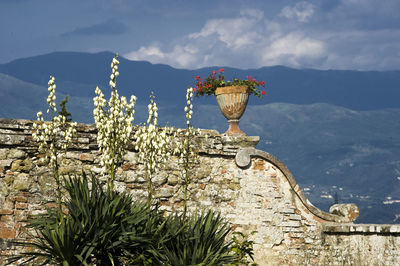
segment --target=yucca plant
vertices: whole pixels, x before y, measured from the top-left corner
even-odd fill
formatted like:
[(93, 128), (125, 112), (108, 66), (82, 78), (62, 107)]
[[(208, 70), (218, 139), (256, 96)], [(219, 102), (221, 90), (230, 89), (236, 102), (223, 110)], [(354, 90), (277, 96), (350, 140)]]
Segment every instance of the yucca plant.
[(165, 243), (164, 250), (164, 261), (158, 261), (162, 265), (186, 266), (191, 265), (202, 265), (206, 266), (217, 265), (225, 265), (233, 262), (235, 258), (230, 252), (231, 241), (227, 241), (226, 237), (231, 230), (227, 222), (223, 219), (219, 213), (210, 210), (199, 215), (185, 216), (176, 216), (168, 220), (168, 228), (170, 237), (169, 241)]
[[(46, 212), (38, 215), (27, 221), (29, 225), (27, 226), (35, 233), (28, 233), (31, 241), (16, 242), (15, 245), (24, 246), (34, 251), (24, 252), (11, 258), (8, 263), (18, 262), (20, 265), (35, 263), (43, 265), (51, 264), (70, 265), (90, 265), (90, 256), (92, 248), (86, 236), (83, 223), (79, 220), (67, 214), (51, 208), (46, 208)], [(66, 212), (72, 212), (68, 207)], [(71, 191), (67, 190), (68, 194)]]
[(134, 201), (131, 196), (126, 193), (110, 192), (109, 190), (103, 191), (94, 177), (92, 177), (92, 187), (90, 192), (86, 176), (81, 179), (71, 179), (65, 180), (65, 188), (70, 195), (70, 200), (65, 203), (70, 215), (73, 219), (81, 222), (86, 238), (91, 240), (88, 246), (90, 247), (92, 260), (96, 261), (98, 265), (116, 265), (121, 264), (121, 258), (128, 258), (131, 260), (145, 262), (151, 262), (154, 256), (159, 256), (159, 246), (163, 238), (160, 234), (164, 222), (163, 213), (157, 208), (150, 208), (146, 203), (138, 201)]
[(142, 217), (143, 219), (129, 219), (129, 229), (124, 232), (122, 240), (123, 252), (124, 257), (123, 258), (126, 265), (157, 265), (156, 262), (165, 260), (163, 253), (163, 247), (170, 238), (167, 226), (168, 217), (164, 219), (163, 212), (158, 209), (158, 207), (151, 208), (146, 204), (147, 209), (145, 215), (137, 215), (138, 218)]
[[(32, 263), (42, 265), (54, 264), (65, 265), (89, 265), (89, 260), (90, 250), (87, 246), (83, 238), (83, 234), (79, 230), (79, 226), (74, 222), (77, 222), (67, 217), (62, 217), (59, 221), (55, 222), (54, 216), (51, 217), (51, 221), (46, 221), (45, 215), (37, 218), (34, 225), (36, 234), (31, 236), (31, 242), (20, 242), (14, 243), (18, 245), (32, 248), (34, 251), (25, 252), (13, 257), (7, 261), (11, 264), (18, 261), (18, 265), (31, 265)], [(57, 210), (54, 214), (60, 214)]]
[(64, 203), (72, 220), (79, 221), (79, 227), (78, 231), (83, 231), (86, 240), (85, 244), (91, 252), (91, 259), (99, 263), (106, 264), (106, 261), (112, 265), (116, 265), (120, 251), (121, 235), (124, 229), (125, 224), (124, 222), (131, 213), (132, 198), (125, 193), (117, 194), (112, 198), (108, 190), (104, 191), (103, 190), (96, 179), (92, 176), (92, 186), (91, 191), (85, 174), (82, 179), (69, 177), (64, 180), (66, 190), (71, 198)]
[(153, 234), (163, 222), (162, 213), (156, 209), (150, 209), (147, 204), (133, 201), (131, 196), (125, 193), (113, 193), (112, 199), (109, 190), (104, 191), (96, 179), (92, 176), (90, 189), (86, 174), (81, 177), (69, 177), (64, 179), (64, 187), (67, 193), (68, 200), (62, 203), (67, 212), (65, 214), (49, 208), (45, 214), (39, 215), (30, 221), (30, 226), (37, 233), (31, 236), (32, 241), (15, 243), (27, 247), (31, 247), (35, 251), (25, 252), (11, 258), (10, 263), (18, 261), (22, 264), (34, 263), (72, 265), (89, 265), (93, 263), (100, 265), (117, 265), (121, 264), (119, 260), (128, 254), (132, 258), (140, 257), (144, 260), (150, 260), (158, 251), (151, 251), (151, 247), (154, 240)]
[(64, 265), (173, 265), (223, 265), (237, 262), (237, 257), (232, 252), (232, 241), (227, 241), (227, 236), (230, 232), (230, 227), (220, 214), (210, 210), (199, 215), (182, 215), (172, 214), (164, 219), (164, 213), (156, 207), (151, 207), (144, 202), (134, 201), (131, 196), (125, 193), (118, 193), (114, 192), (112, 196), (108, 190), (103, 190), (96, 178), (92, 176), (90, 186), (87, 177), (84, 173), (82, 177), (70, 177), (64, 178), (64, 187), (67, 194), (67, 200), (63, 202), (64, 214), (54, 209), (48, 208), (46, 213), (37, 216), (29, 221), (31, 227), (36, 233), (31, 236), (31, 241), (21, 242), (15, 244), (32, 248), (33, 251), (25, 252), (10, 259), (10, 263), (17, 262), (21, 265), (35, 263), (45, 265), (51, 264)]

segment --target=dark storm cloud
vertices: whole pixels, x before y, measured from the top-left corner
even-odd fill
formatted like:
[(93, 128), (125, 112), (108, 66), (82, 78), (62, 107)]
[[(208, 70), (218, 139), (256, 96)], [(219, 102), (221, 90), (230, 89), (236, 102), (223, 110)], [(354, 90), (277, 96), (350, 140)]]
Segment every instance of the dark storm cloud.
[(83, 36), (92, 35), (119, 35), (125, 33), (128, 29), (126, 25), (116, 20), (112, 19), (101, 23), (89, 26), (76, 28), (75, 30), (67, 32), (66, 32), (60, 35), (63, 37)]

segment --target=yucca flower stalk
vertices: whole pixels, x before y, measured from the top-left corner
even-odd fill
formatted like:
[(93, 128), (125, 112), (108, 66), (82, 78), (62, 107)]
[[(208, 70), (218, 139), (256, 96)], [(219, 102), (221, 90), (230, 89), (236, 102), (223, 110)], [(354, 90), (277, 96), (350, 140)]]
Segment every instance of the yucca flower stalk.
[(193, 88), (189, 87), (186, 92), (186, 105), (184, 109), (186, 117), (186, 130), (183, 135), (181, 140), (179, 150), (180, 148), (180, 162), (183, 168), (184, 173), (183, 174), (183, 178), (184, 184), (183, 182), (184, 205), (183, 216), (185, 216), (187, 212), (188, 190), (189, 183), (190, 181), (191, 171), (193, 167), (197, 160), (197, 154), (194, 150), (191, 144), (191, 140), (195, 137), (200, 134), (200, 131), (194, 129), (190, 122), (192, 118), (193, 110), (193, 103), (192, 105), (193, 97)]
[(107, 182), (111, 197), (114, 186), (115, 175), (117, 167), (122, 161), (123, 156), (126, 154), (133, 128), (132, 123), (134, 119), (136, 96), (132, 95), (129, 102), (129, 104), (125, 96), (120, 97), (116, 88), (116, 79), (119, 75), (118, 69), (119, 61), (117, 60), (118, 56), (117, 54), (113, 59), (111, 65), (112, 72), (110, 76), (110, 80), (109, 84), (111, 89), (111, 95), (109, 101), (106, 100), (104, 95), (99, 87), (96, 87), (94, 101), (95, 109), (94, 107), (93, 113), (96, 127), (98, 131), (97, 137), (97, 141), (101, 157), (100, 163), (103, 168), (105, 173), (108, 173)]
[(148, 197), (147, 202), (149, 206), (152, 200), (153, 188), (153, 179), (154, 175), (169, 159), (171, 155), (170, 151), (171, 147), (170, 143), (171, 143), (170, 135), (173, 130), (168, 127), (161, 128), (158, 124), (158, 109), (154, 99), (155, 97), (153, 92), (150, 97), (150, 103), (148, 106), (148, 119), (146, 125), (139, 127), (135, 134), (136, 143), (135, 148), (139, 153), (139, 159), (144, 163), (146, 177), (148, 182)]
[(56, 86), (54, 77), (50, 75), (50, 79), (48, 82), (48, 89), (49, 93), (47, 100), (49, 107), (46, 112), (50, 114), (51, 121), (44, 121), (43, 113), (40, 110), (37, 114), (37, 121), (33, 125), (34, 130), (33, 131), (32, 136), (34, 140), (40, 142), (39, 151), (45, 153), (49, 164), (53, 171), (53, 175), (56, 182), (56, 186), (58, 206), (59, 211), (61, 212), (61, 188), (59, 170), (59, 162), (58, 162), (60, 153), (65, 152), (68, 148), (72, 141), (72, 139), (76, 134), (76, 122), (67, 122), (67, 118), (63, 115), (57, 112), (55, 101), (56, 101), (56, 96), (55, 92)]

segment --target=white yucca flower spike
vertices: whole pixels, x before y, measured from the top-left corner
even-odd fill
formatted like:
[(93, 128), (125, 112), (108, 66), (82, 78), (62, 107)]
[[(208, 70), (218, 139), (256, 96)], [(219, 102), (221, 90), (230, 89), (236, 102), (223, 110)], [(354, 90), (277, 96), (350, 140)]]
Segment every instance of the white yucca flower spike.
[(119, 61), (117, 60), (118, 54), (113, 59), (111, 65), (110, 85), (111, 91), (110, 99), (107, 102), (100, 88), (96, 87), (95, 92), (97, 96), (93, 98), (95, 108), (93, 111), (96, 127), (98, 131), (97, 140), (98, 146), (101, 153), (101, 165), (104, 166), (103, 170), (111, 175), (111, 189), (115, 173), (116, 167), (122, 160), (122, 158), (125, 154), (130, 140), (130, 134), (133, 130), (132, 122), (134, 118), (136, 98), (134, 95), (131, 95), (129, 105), (123, 95), (120, 99), (116, 86), (116, 79), (119, 75), (118, 68)]
[[(49, 163), (52, 168), (56, 170), (56, 166), (58, 155), (62, 150), (66, 150), (72, 142), (73, 137), (76, 135), (76, 123), (67, 123), (65, 116), (59, 114), (56, 116), (55, 102), (56, 98), (55, 92), (56, 86), (54, 77), (50, 76), (48, 83), (49, 87), (48, 88), (49, 93), (47, 100), (49, 107), (46, 112), (51, 114), (51, 122), (44, 122), (43, 114), (40, 110), (37, 114), (37, 121), (34, 125), (34, 131), (32, 135), (33, 139), (39, 142), (39, 151), (45, 153), (47, 158), (50, 158)], [(60, 135), (59, 132), (63, 132)]]
[(148, 182), (148, 202), (151, 202), (152, 192), (152, 176), (166, 164), (164, 163), (169, 161), (172, 139), (167, 133), (169, 130), (167, 127), (163, 128), (157, 126), (158, 109), (154, 99), (155, 97), (153, 92), (150, 97), (150, 103), (148, 106), (148, 117), (146, 125), (138, 129), (135, 134), (136, 143), (135, 148), (139, 153), (139, 159), (143, 162)]

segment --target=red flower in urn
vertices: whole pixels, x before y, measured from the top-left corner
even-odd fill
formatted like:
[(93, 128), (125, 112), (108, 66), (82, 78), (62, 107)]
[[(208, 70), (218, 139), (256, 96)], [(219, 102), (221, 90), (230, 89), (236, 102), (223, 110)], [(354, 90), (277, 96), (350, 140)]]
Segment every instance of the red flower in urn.
[(222, 68), (218, 70), (213, 70), (211, 74), (203, 80), (200, 76), (195, 76), (194, 90), (197, 96), (210, 95), (214, 95), (217, 88), (223, 87), (236, 86), (244, 86), (248, 87), (249, 94), (253, 94), (261, 98), (267, 93), (263, 90), (259, 88), (265, 88), (265, 82), (257, 80), (251, 76), (247, 76), (246, 79), (241, 79), (235, 78), (232, 80), (226, 81), (224, 75), (225, 70)]
[(249, 95), (253, 94), (261, 98), (266, 94), (265, 90), (260, 89), (265, 87), (265, 82), (257, 79), (252, 76), (246, 76), (246, 79), (241, 79), (235, 78), (226, 82), (224, 75), (225, 71), (223, 68), (218, 70), (213, 70), (211, 74), (204, 79), (196, 75), (193, 90), (197, 96), (210, 95), (215, 95), (219, 107), (224, 115), (227, 119), (229, 124), (229, 127), (225, 134), (230, 135), (237, 135), (241, 136), (246, 135), (239, 127), (239, 121), (245, 110), (248, 101)]

